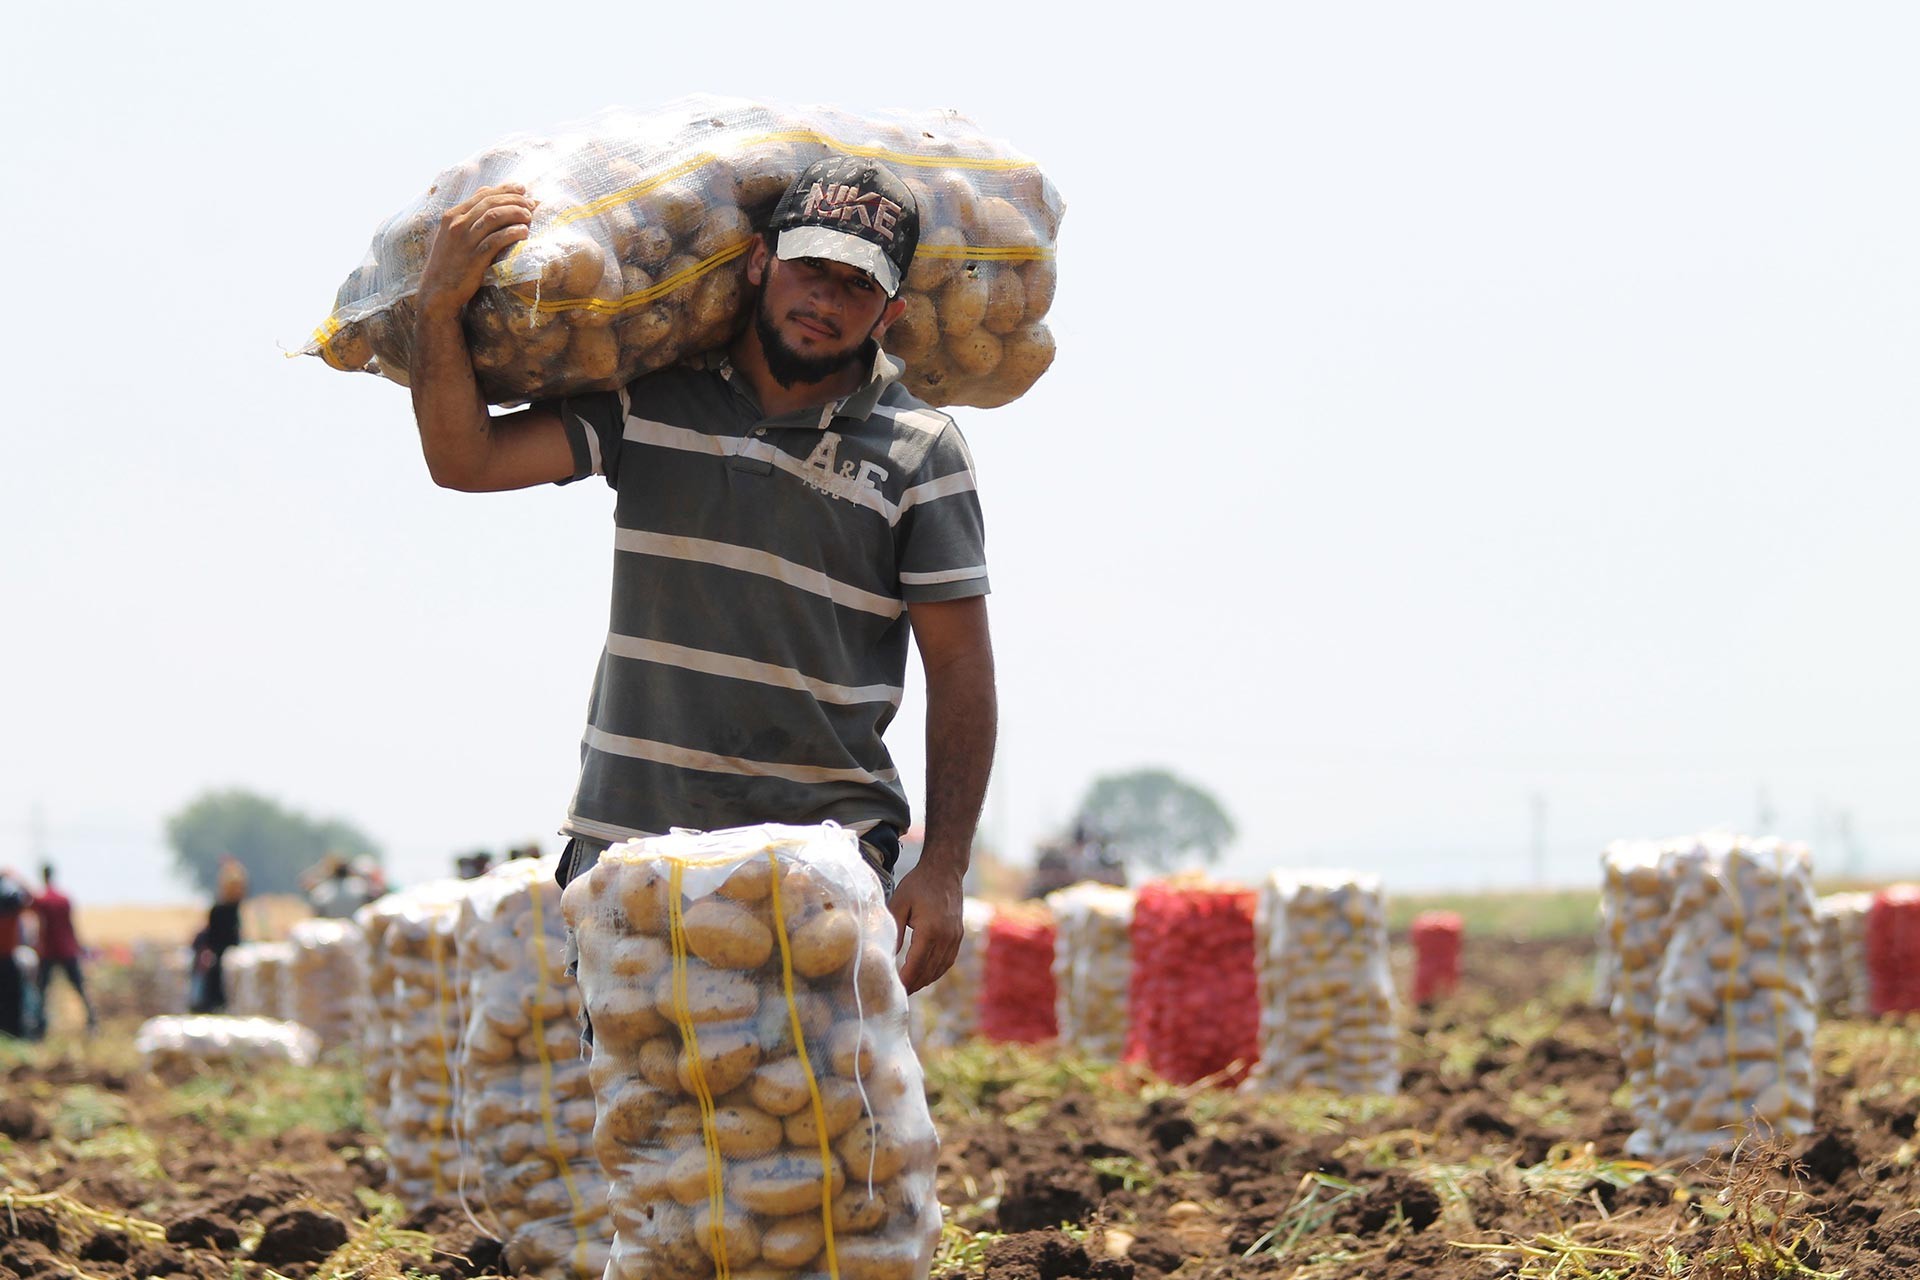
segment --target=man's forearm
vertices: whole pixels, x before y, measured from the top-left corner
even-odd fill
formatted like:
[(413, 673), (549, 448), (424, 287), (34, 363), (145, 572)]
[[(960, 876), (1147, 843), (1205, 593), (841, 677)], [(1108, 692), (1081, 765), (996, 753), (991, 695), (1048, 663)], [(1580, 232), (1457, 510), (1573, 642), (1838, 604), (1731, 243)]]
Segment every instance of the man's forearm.
[(939, 670), (928, 672), (926, 836), (920, 863), (965, 875), (991, 771), (997, 730), (997, 702), (991, 653), (951, 661)]
[(471, 359), (457, 310), (449, 314), (438, 310), (423, 312), (416, 325), (414, 357), (410, 375), (410, 392), (425, 459), (435, 483), (450, 488), (470, 487), (482, 470), (489, 444), (489, 416), (474, 375)]

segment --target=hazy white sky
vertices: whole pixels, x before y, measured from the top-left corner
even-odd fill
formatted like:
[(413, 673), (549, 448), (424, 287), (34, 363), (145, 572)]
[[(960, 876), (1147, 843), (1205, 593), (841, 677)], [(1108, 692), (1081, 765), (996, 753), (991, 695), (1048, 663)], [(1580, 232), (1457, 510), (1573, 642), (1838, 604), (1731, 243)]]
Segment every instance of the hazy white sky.
[[(704, 90), (799, 103), (958, 108), (1040, 160), (1065, 196), (1055, 368), (1016, 405), (963, 414), (986, 504), (1004, 732), (986, 831), (1018, 854), (1063, 822), (1097, 774), (1157, 762), (1212, 787), (1241, 827), (1226, 874), (1314, 863), (1380, 872), (1392, 888), (1518, 883), (1531, 877), (1529, 796), (1545, 796), (1548, 877), (1585, 884), (1605, 839), (1761, 821), (1813, 842), (1821, 871), (1842, 867), (1835, 815), (1848, 814), (1868, 873), (1920, 874), (1920, 698), (1915, 350), (1920, 349), (1920, 84), (1912, 70), (1920, 19), (1905, 5), (1179, 5), (1070, 22), (1030, 5), (822, 7), (756, 5), (372, 6), (39, 6), (11, 26), (5, 107), (7, 465), (0, 469), (0, 865), (28, 863), (40, 833), (85, 901), (175, 898), (161, 822), (205, 786), (242, 785), (364, 827), (406, 879), (443, 872), (453, 851), (552, 837), (570, 792), (585, 699), (606, 616), (612, 495), (600, 484), (485, 498), (437, 491), (426, 478), (401, 388), (281, 355), (316, 324), (378, 224), (449, 164), (503, 135)], [(889, 739), (916, 791), (924, 769), (918, 684)]]

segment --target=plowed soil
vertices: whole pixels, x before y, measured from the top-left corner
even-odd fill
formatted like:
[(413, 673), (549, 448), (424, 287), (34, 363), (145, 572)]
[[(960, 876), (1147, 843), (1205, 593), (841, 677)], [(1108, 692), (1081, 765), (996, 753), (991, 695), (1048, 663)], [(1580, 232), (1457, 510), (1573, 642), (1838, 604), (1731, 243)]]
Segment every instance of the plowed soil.
[[(1368, 1104), (1156, 1086), (1124, 1068), (1037, 1097), (1016, 1085), (962, 1099), (936, 1066), (935, 1114), (942, 1120), (941, 1191), (955, 1224), (935, 1275), (1013, 1280), (1157, 1280), (1161, 1277), (1490, 1277), (1540, 1274), (1669, 1276), (1668, 1249), (1701, 1276), (1775, 1274), (1739, 1268), (1760, 1241), (1811, 1269), (1862, 1279), (1920, 1275), (1920, 1174), (1916, 1174), (1916, 1027), (1886, 1029), (1884, 1056), (1824, 1034), (1817, 1131), (1786, 1147), (1746, 1149), (1737, 1161), (1647, 1170), (1623, 1160), (1631, 1118), (1614, 1104), (1622, 1076), (1609, 1023), (1576, 995), (1591, 958), (1571, 944), (1470, 945), (1461, 993), (1408, 1018), (1402, 1097)], [(0, 1071), (0, 1165), (15, 1194), (0, 1198), (0, 1277), (133, 1277), (397, 1276), (405, 1266), (448, 1279), (502, 1274), (499, 1250), (452, 1200), (420, 1207), (400, 1226), (431, 1242), (429, 1258), (363, 1257), (348, 1271), (336, 1253), (370, 1213), (359, 1188), (378, 1188), (384, 1175), (376, 1133), (300, 1125), (268, 1137), (234, 1137), (181, 1110), (175, 1087), (124, 1065), (132, 1021), (114, 1018), (96, 1040), (40, 1050)], [(76, 1097), (109, 1100), (93, 1129)]]

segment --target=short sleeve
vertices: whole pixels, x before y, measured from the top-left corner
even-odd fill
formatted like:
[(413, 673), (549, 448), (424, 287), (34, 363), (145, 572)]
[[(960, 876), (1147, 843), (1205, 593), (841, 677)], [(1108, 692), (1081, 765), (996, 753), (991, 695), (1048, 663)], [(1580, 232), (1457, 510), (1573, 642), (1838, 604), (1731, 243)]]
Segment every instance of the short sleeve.
[(902, 597), (907, 603), (945, 601), (986, 594), (990, 591), (985, 553), (984, 526), (972, 456), (956, 425), (949, 422), (942, 430), (902, 498), (903, 513), (896, 529), (896, 559)]
[(557, 483), (566, 484), (594, 475), (603, 475), (610, 487), (617, 487), (618, 467), (628, 401), (627, 393), (623, 390), (618, 392), (599, 392), (561, 398), (555, 402), (575, 464), (572, 474)]

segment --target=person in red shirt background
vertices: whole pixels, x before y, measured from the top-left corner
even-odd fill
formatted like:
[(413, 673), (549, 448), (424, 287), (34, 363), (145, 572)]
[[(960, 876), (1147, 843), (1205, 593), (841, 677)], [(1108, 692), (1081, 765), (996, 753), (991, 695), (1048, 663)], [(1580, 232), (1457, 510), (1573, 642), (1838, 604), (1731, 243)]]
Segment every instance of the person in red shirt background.
[(22, 979), (14, 954), (20, 939), (20, 917), (31, 901), (31, 894), (24, 879), (8, 869), (0, 868), (0, 1035), (23, 1039), (26, 1030), (23, 1018)]
[(55, 969), (65, 973), (81, 1000), (86, 1013), (88, 1031), (93, 1030), (97, 1024), (95, 1013), (86, 993), (81, 967), (82, 950), (73, 926), (71, 901), (54, 886), (54, 867), (44, 864), (41, 869), (44, 891), (32, 897), (31, 908), (38, 922), (36, 949), (38, 957), (38, 986), (43, 1023), (48, 1019), (47, 992)]

